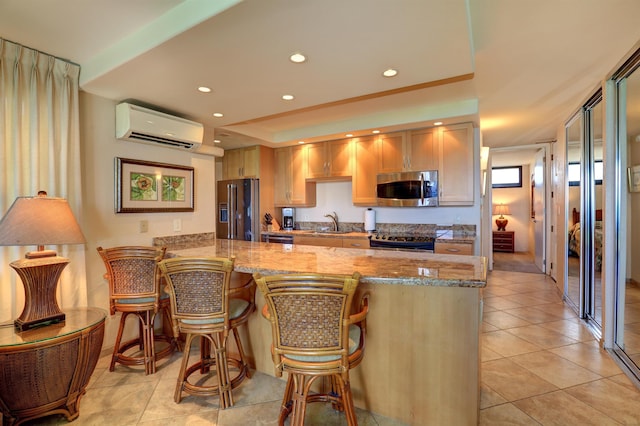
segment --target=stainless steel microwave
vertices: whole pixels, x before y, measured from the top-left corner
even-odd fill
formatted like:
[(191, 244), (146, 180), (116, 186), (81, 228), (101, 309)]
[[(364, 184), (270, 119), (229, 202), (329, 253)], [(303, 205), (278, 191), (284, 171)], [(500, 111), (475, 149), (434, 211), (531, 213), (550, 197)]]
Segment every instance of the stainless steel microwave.
[(427, 171), (403, 172), (383, 174), (378, 174), (376, 191), (377, 193), (377, 203), (381, 206), (394, 206), (401, 207), (416, 206), (425, 207), (438, 206), (438, 172), (434, 170)]

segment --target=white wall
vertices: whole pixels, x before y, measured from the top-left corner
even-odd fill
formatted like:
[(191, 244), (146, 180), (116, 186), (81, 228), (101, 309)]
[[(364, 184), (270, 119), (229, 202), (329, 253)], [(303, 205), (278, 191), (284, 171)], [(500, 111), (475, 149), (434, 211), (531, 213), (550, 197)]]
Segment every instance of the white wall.
[[(215, 158), (167, 148), (119, 140), (115, 139), (115, 108), (116, 102), (82, 92), (80, 98), (80, 113), (82, 148), (83, 210), (79, 219), (86, 238), (86, 272), (88, 305), (108, 309), (108, 285), (103, 276), (105, 268), (96, 250), (98, 246), (108, 247), (122, 245), (151, 245), (153, 237), (160, 236), (206, 232), (214, 232), (215, 194)], [(195, 213), (137, 213), (115, 214), (115, 157), (135, 159), (194, 167), (195, 192)], [(112, 317), (108, 317), (105, 346), (113, 345), (117, 325)], [(183, 229), (179, 232), (173, 231), (173, 219), (181, 219)], [(148, 233), (141, 233), (139, 226), (141, 220), (148, 220)]]
[[(341, 222), (363, 222), (366, 207), (354, 206), (351, 199), (352, 182), (318, 182), (316, 188), (316, 206), (311, 208), (296, 208), (296, 221), (330, 222), (330, 219), (324, 217), (326, 213), (336, 212)], [(429, 207), (401, 207), (372, 207), (376, 212), (376, 223), (436, 224), (446, 225), (459, 224), (468, 224), (476, 226), (476, 232), (479, 232), (480, 218), (478, 207), (439, 207), (435, 208)]]

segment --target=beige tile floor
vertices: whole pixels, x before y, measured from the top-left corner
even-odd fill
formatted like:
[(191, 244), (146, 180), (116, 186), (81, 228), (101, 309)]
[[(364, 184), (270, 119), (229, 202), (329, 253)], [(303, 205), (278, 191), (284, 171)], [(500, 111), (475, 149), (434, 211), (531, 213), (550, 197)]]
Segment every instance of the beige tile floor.
[[(597, 341), (571, 310), (563, 304), (552, 280), (540, 274), (493, 271), (490, 275), (485, 297), (481, 360), (481, 400), (480, 425), (595, 425), (640, 424), (640, 392), (622, 372), (607, 353), (599, 348)], [(107, 371), (109, 356), (102, 357), (80, 405), (80, 416), (73, 425), (243, 425), (275, 425), (285, 382), (258, 372), (234, 391), (235, 407), (219, 411), (217, 398), (185, 397), (180, 404), (173, 403), (173, 392), (181, 354), (177, 353), (169, 360), (161, 361), (157, 373), (147, 377), (137, 369), (118, 366), (114, 372)], [(312, 404), (307, 417), (309, 425), (345, 425), (344, 416), (321, 404)], [(402, 423), (358, 409), (358, 424), (366, 426), (396, 426)], [(29, 423), (60, 425), (68, 423), (62, 416), (52, 416)]]
[(484, 294), (484, 308), (481, 361), (481, 400), (480, 425), (597, 425), (640, 424), (640, 392), (615, 363), (607, 352), (599, 348), (598, 342), (570, 308), (563, 304), (554, 282), (544, 275), (493, 271)]

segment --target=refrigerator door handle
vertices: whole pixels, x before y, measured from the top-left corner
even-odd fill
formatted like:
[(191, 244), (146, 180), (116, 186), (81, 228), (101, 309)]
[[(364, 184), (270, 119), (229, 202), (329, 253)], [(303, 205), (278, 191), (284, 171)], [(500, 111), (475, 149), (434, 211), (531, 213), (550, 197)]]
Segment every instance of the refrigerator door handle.
[(234, 184), (227, 184), (227, 197), (229, 206), (228, 223), (228, 232), (227, 239), (236, 239), (237, 203), (237, 186)]

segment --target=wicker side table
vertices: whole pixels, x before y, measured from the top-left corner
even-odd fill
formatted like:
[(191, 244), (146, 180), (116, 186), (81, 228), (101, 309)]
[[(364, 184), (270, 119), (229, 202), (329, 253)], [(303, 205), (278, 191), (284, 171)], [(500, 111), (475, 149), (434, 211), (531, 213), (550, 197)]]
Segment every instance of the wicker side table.
[(79, 399), (86, 392), (86, 387), (98, 361), (102, 347), (106, 314), (103, 310), (92, 308), (65, 309), (66, 318), (64, 322), (17, 333), (12, 322), (9, 327), (4, 326), (0, 327), (0, 406), (2, 425), (18, 425), (28, 420), (53, 414), (63, 414), (70, 422), (79, 416)]

